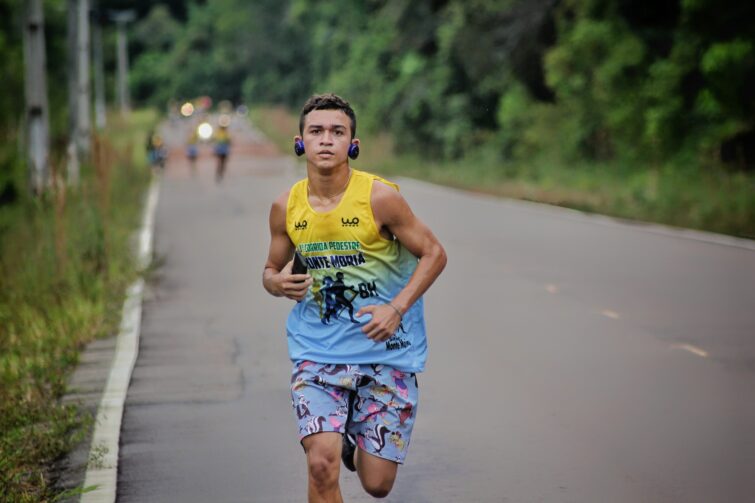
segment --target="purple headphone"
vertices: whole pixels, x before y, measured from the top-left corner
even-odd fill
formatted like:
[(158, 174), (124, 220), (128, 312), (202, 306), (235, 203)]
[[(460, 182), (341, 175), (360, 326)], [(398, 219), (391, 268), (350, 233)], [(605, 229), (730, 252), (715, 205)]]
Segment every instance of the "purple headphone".
[[(349, 147), (348, 153), (348, 157), (352, 159), (357, 159), (359, 155), (360, 151), (359, 146), (353, 142)], [(297, 156), (301, 156), (305, 153), (305, 149), (303, 140), (297, 140), (294, 144), (294, 151)]]

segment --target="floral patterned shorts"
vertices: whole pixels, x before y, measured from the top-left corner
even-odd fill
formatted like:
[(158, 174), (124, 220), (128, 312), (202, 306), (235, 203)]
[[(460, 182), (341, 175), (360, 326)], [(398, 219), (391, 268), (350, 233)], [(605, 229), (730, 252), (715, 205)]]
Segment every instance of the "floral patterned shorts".
[(322, 364), (303, 360), (294, 365), (291, 382), (292, 405), (298, 420), (300, 440), (309, 435), (321, 432), (349, 433), (356, 438), (358, 446), (363, 450), (378, 457), (403, 464), (406, 455), (416, 414), (418, 398), (417, 374), (400, 371), (385, 365), (362, 365)]

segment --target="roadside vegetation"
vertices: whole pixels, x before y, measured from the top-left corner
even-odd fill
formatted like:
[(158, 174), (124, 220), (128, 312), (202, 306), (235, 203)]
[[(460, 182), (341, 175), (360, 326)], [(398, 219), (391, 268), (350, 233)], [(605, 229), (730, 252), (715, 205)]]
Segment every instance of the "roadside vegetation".
[[(134, 60), (134, 90), (139, 99), (157, 105), (198, 93), (259, 107), (279, 105), (295, 111), (311, 93), (333, 91), (349, 99), (360, 118), (359, 135), (366, 139), (364, 159), (384, 172), (396, 171), (452, 185), (620, 216), (755, 238), (755, 3), (732, 0), (559, 0), (482, 0), (333, 2), (220, 0), (189, 4), (189, 9), (142, 3), (142, 16), (133, 33), (140, 51)], [(376, 136), (382, 139), (375, 158), (368, 157)]]
[[(362, 131), (359, 135), (362, 145), (360, 158), (352, 165), (388, 176), (406, 176), (483, 193), (540, 202), (623, 218), (712, 231), (751, 238), (755, 238), (755, 176), (749, 173), (723, 170), (704, 170), (694, 166), (682, 166), (671, 163), (639, 169), (635, 165), (610, 162), (585, 161), (567, 164), (543, 155), (527, 160), (503, 161), (484, 149), (455, 160), (430, 159), (417, 153), (396, 153), (391, 138), (387, 134), (377, 135)], [(251, 119), (283, 152), (291, 151), (292, 137), (298, 129), (298, 112), (281, 107), (259, 107), (252, 110)]]
[[(0, 205), (0, 501), (11, 503), (56, 501), (51, 464), (80, 441), (92, 424), (92, 418), (74, 406), (59, 404), (70, 372), (75, 368), (80, 350), (91, 340), (114, 334), (118, 326), (125, 289), (137, 276), (132, 236), (140, 223), (144, 195), (150, 176), (143, 154), (146, 133), (158, 117), (152, 112), (137, 112), (126, 122), (113, 114), (106, 132), (95, 138), (93, 163), (83, 166), (81, 184), (75, 189), (66, 185), (59, 169), (63, 160), (59, 156), (53, 163), (56, 172), (53, 188), (39, 199), (17, 191), (13, 204)], [(16, 186), (23, 187), (24, 167), (14, 156), (15, 144), (2, 145), (3, 165), (14, 172), (19, 179)]]

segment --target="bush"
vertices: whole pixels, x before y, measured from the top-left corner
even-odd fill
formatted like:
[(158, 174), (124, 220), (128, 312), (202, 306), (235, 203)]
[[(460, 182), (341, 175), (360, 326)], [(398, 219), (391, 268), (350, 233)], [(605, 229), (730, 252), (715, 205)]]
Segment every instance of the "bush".
[[(130, 244), (131, 235), (139, 224), (144, 190), (149, 178), (149, 171), (143, 162), (135, 164), (131, 162), (134, 145), (141, 149), (146, 123), (154, 121), (154, 113), (134, 115), (135, 122), (115, 124), (105, 137), (97, 139), (94, 165), (83, 167), (81, 186), (68, 189), (59, 176), (52, 190), (37, 200), (23, 194), (16, 203), (0, 208), (4, 226), (0, 251), (0, 445), (0, 500), (10, 502), (48, 501), (53, 497), (48, 466), (78, 441), (90, 420), (72, 406), (62, 406), (58, 401), (64, 392), (67, 378), (77, 361), (79, 350), (94, 338), (113, 334), (117, 328), (124, 291), (137, 274)], [(127, 144), (116, 151), (108, 138), (117, 136)]]

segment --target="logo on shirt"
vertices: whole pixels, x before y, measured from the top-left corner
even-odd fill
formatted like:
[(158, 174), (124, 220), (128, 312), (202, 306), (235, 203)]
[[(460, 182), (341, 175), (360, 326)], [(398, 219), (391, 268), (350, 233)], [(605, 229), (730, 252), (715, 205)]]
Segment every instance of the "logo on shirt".
[(357, 227), (359, 224), (359, 218), (357, 217), (352, 217), (354, 218), (350, 219), (341, 218), (342, 227)]
[(295, 222), (294, 226), (295, 230), (302, 230), (306, 229), (308, 224), (307, 220), (303, 220), (299, 222)]
[[(411, 341), (405, 339), (397, 334), (394, 334), (389, 340), (385, 341), (385, 347), (386, 351), (392, 351), (404, 349), (408, 348), (412, 345)], [(403, 324), (400, 324), (399, 329), (402, 332), (406, 333), (403, 328)]]

